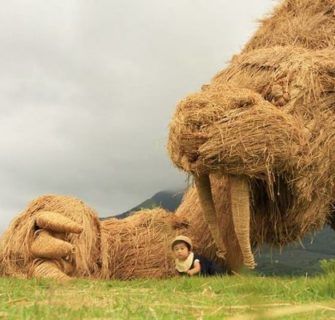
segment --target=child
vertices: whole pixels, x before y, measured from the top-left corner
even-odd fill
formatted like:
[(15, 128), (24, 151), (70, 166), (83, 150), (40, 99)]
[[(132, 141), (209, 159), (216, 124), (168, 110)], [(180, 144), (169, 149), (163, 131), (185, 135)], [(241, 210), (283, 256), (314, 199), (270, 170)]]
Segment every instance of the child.
[(217, 272), (215, 265), (211, 262), (205, 258), (195, 254), (192, 251), (192, 242), (190, 238), (186, 236), (180, 235), (175, 238), (171, 243), (171, 247), (175, 257), (175, 266), (178, 274), (183, 275), (190, 275), (188, 276), (199, 275), (207, 276), (210, 275), (215, 275)]

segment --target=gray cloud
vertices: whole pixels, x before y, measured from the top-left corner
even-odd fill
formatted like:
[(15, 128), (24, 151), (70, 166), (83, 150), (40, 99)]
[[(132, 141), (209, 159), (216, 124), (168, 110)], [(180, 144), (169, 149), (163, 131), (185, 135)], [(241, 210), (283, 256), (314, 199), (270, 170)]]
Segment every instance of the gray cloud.
[(225, 65), (233, 53), (238, 52), (256, 28), (255, 20), (263, 16), (277, 2), (269, 0), (236, 1), (210, 0), (183, 0), (161, 1), (153, 0), (131, 1), (68, 1), (16, 0), (3, 3), (0, 15), (2, 26), (0, 30), (0, 112), (0, 164), (1, 216), (0, 231), (6, 227), (9, 221), (35, 197), (47, 193), (70, 194), (82, 199), (97, 210), (101, 216), (119, 213), (137, 204), (159, 190), (184, 186), (186, 177), (175, 169), (169, 161), (165, 147), (168, 131), (168, 125), (177, 101), (190, 92), (195, 91)]

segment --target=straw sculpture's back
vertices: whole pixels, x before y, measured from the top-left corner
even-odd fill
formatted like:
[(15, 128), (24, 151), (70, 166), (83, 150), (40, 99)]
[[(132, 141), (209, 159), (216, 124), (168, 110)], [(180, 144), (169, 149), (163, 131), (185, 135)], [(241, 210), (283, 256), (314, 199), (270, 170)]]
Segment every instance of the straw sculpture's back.
[(65, 280), (70, 276), (104, 278), (165, 277), (173, 274), (170, 240), (178, 233), (191, 236), (198, 252), (237, 271), (243, 264), (251, 268), (255, 266), (252, 248), (263, 243), (282, 246), (322, 227), (327, 223), (335, 227), (335, 221), (332, 209), (335, 199), (335, 157), (334, 152), (335, 138), (335, 0), (286, 0), (267, 18), (239, 55), (234, 56), (230, 64), (198, 92), (190, 95), (181, 101), (171, 122), (168, 146), (170, 156), (175, 165), (194, 177), (195, 187), (191, 187), (174, 215), (161, 209), (145, 210), (124, 220), (111, 219), (99, 222), (94, 212), (79, 200), (60, 196), (44, 196), (34, 201), (11, 225), (0, 243), (0, 273), (8, 275), (51, 277)]

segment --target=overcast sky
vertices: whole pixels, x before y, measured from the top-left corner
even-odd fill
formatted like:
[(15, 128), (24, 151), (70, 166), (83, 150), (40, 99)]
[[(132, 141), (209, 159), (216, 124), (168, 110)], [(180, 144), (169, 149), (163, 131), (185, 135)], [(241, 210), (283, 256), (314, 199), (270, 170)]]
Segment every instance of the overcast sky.
[(231, 55), (238, 52), (257, 27), (256, 20), (264, 16), (278, 2), (274, 0), (136, 0), (20, 0), (2, 1), (0, 13), (0, 194), (0, 231), (4, 230), (12, 218), (25, 208), (28, 202), (42, 194), (61, 194), (72, 195), (81, 199), (97, 210), (101, 217), (118, 214), (131, 208), (161, 190), (183, 188), (186, 176), (173, 167), (167, 155), (166, 146), (169, 121), (179, 100), (189, 93), (196, 91), (227, 63)]

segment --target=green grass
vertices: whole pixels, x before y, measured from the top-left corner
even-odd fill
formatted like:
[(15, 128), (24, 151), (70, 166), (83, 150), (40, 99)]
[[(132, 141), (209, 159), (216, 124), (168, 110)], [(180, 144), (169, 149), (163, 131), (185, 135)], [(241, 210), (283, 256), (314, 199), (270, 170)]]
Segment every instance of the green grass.
[(331, 273), (327, 275), (311, 278), (305, 277), (289, 278), (261, 277), (252, 274), (248, 275), (217, 278), (175, 278), (167, 280), (101, 281), (75, 280), (66, 283), (59, 283), (49, 280), (21, 280), (9, 278), (0, 278), (0, 319), (237, 319), (335, 319), (335, 274)]

